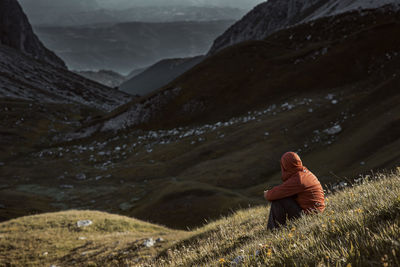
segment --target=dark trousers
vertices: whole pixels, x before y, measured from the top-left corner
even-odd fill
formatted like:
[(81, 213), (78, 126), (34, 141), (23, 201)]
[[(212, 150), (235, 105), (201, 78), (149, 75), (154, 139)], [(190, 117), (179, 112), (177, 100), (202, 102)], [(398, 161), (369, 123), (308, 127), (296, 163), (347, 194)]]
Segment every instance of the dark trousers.
[(302, 210), (301, 208), (293, 197), (281, 199), (280, 200), (272, 201), (268, 223), (267, 228), (271, 230), (279, 227), (286, 224), (287, 220), (298, 218), (302, 215)]

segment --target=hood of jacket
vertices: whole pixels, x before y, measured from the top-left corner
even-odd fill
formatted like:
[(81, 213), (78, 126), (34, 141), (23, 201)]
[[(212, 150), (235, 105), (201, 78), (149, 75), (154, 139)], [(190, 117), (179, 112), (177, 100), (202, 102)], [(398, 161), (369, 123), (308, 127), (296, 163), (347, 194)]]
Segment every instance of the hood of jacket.
[(282, 180), (285, 181), (295, 174), (306, 169), (303, 165), (301, 160), (299, 156), (296, 153), (292, 152), (286, 152), (281, 158), (281, 162)]

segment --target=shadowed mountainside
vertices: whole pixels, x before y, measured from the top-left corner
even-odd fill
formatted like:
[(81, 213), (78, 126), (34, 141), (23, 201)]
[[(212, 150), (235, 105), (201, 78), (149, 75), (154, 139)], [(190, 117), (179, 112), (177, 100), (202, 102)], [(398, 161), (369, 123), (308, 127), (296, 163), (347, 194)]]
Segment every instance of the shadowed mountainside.
[(161, 61), (149, 67), (141, 73), (128, 80), (121, 84), (120, 89), (125, 92), (134, 95), (145, 95), (150, 93), (158, 89), (172, 81), (199, 63), (204, 60), (204, 56), (200, 56), (196, 57), (190, 58), (166, 59)]
[(28, 20), (22, 9), (16, 0), (2, 0), (0, 3), (0, 45), (8, 46), (18, 50), (23, 53), (39, 60), (41, 60), (61, 68), (65, 68), (65, 63), (52, 52), (43, 45), (34, 33)]
[(213, 45), (208, 54), (213, 54), (226, 47), (246, 41), (255, 40), (261, 40), (267, 37), (271, 34), (279, 30), (298, 24), (306, 23), (319, 18), (336, 15), (357, 10), (361, 12), (365, 9), (372, 9), (388, 5), (397, 5), (396, 9), (400, 4), (400, 0), (385, 0), (377, 1), (355, 0), (336, 0), (332, 1), (324, 0), (269, 0), (257, 6), (250, 12), (240, 20), (233, 25), (225, 32), (215, 40)]

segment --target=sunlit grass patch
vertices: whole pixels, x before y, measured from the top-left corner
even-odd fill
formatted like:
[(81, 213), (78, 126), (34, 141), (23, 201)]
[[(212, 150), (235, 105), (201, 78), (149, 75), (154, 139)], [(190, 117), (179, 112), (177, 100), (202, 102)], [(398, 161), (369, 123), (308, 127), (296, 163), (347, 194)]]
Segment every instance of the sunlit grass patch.
[(195, 234), (189, 241), (179, 244), (173, 248), (173, 252), (162, 258), (151, 263), (155, 266), (161, 264), (177, 266), (179, 265), (230, 266), (231, 264), (241, 266), (316, 266), (359, 266), (370, 265), (399, 266), (400, 241), (400, 179), (399, 174), (390, 174), (368, 179), (364, 179), (362, 184), (344, 190), (328, 196), (327, 207), (325, 213), (306, 216), (292, 222), (287, 227), (271, 232), (266, 229), (268, 208), (262, 207), (241, 211), (232, 216), (213, 223), (198, 230), (198, 239)]

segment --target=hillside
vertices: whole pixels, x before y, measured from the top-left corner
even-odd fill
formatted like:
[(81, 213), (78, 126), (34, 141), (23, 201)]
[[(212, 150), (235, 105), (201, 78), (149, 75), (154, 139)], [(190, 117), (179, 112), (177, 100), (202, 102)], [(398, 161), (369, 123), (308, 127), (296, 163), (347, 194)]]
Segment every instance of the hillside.
[(216, 21), (184, 21), (160, 23), (131, 22), (121, 23), (95, 24), (91, 25), (64, 27), (56, 26), (36, 27), (35, 30), (42, 41), (62, 58), (70, 69), (77, 70), (89, 70), (110, 69), (126, 75), (134, 69), (148, 66), (165, 58), (190, 57), (206, 53), (214, 39), (232, 24), (232, 20)]
[(0, 44), (0, 97), (18, 99), (32, 101), (38, 101), (41, 103), (55, 103), (72, 104), (76, 103), (104, 111), (109, 111), (119, 106), (132, 100), (131, 96), (118, 90), (114, 90), (110, 88), (90, 80), (84, 78), (63, 68), (57, 68), (45, 62), (39, 61), (29, 56), (24, 55), (16, 50)]
[[(399, 266), (400, 238), (400, 172), (393, 174), (369, 176), (359, 178), (354, 186), (328, 195), (326, 199), (327, 207), (323, 214), (304, 217), (277, 231), (271, 232), (265, 229), (269, 208), (265, 205), (240, 211), (192, 231), (176, 231), (129, 218), (100, 212), (82, 211), (72, 211), (24, 217), (6, 222), (0, 223), (0, 265), (11, 266), (48, 266), (52, 264), (58, 266), (242, 266), (254, 266), (258, 264), (276, 266), (300, 264), (304, 265), (367, 266), (371, 265)], [(90, 220), (92, 224), (83, 228), (76, 225), (81, 220)], [(158, 239), (153, 243), (148, 241)]]
[[(264, 203), (259, 197), (264, 188), (280, 182), (279, 158), (286, 151), (298, 151), (307, 166), (327, 185), (372, 170), (391, 169), (400, 161), (399, 119), (399, 40), (392, 37), (399, 35), (399, 13), (389, 10), (367, 11), (361, 16), (356, 12), (324, 19), (278, 32), (264, 41), (248, 42), (225, 50), (207, 59), (159, 91), (122, 106), (110, 113), (92, 115), (89, 121), (84, 111), (79, 114), (83, 117), (67, 116), (80, 124), (61, 124), (62, 120), (55, 120), (56, 125), (46, 125), (54, 132), (38, 130), (38, 135), (23, 135), (25, 143), (36, 143), (40, 139), (39, 145), (28, 147), (19, 142), (4, 141), (12, 148), (1, 151), (0, 203), (7, 208), (0, 210), (0, 218), (4, 220), (34, 213), (75, 209), (97, 209), (150, 221), (176, 229), (201, 226), (205, 220), (214, 219), (240, 208)], [(30, 104), (12, 109), (14, 103), (5, 103), (4, 122), (6, 133), (23, 129), (24, 122), (16, 124)], [(23, 208), (18, 204), (21, 199), (28, 199)], [(35, 123), (33, 128), (40, 127), (41, 123)]]
[(273, 33), (286, 28), (299, 24), (307, 23), (320, 18), (338, 15), (351, 11), (357, 11), (362, 14), (361, 10), (374, 9), (387, 5), (392, 7), (398, 9), (400, 4), (400, 0), (382, 0), (378, 1), (358, 0), (336, 0), (332, 1), (324, 0), (271, 0), (263, 2), (257, 6), (215, 40), (208, 54), (214, 54), (222, 49), (245, 41), (256, 40), (261, 40), (266, 38)]
[(151, 66), (142, 72), (121, 84), (120, 89), (125, 92), (134, 95), (145, 95), (157, 90), (158, 89), (169, 83), (193, 67), (201, 62), (204, 58), (204, 56), (199, 56), (191, 58), (186, 58), (168, 59), (162, 60)]

